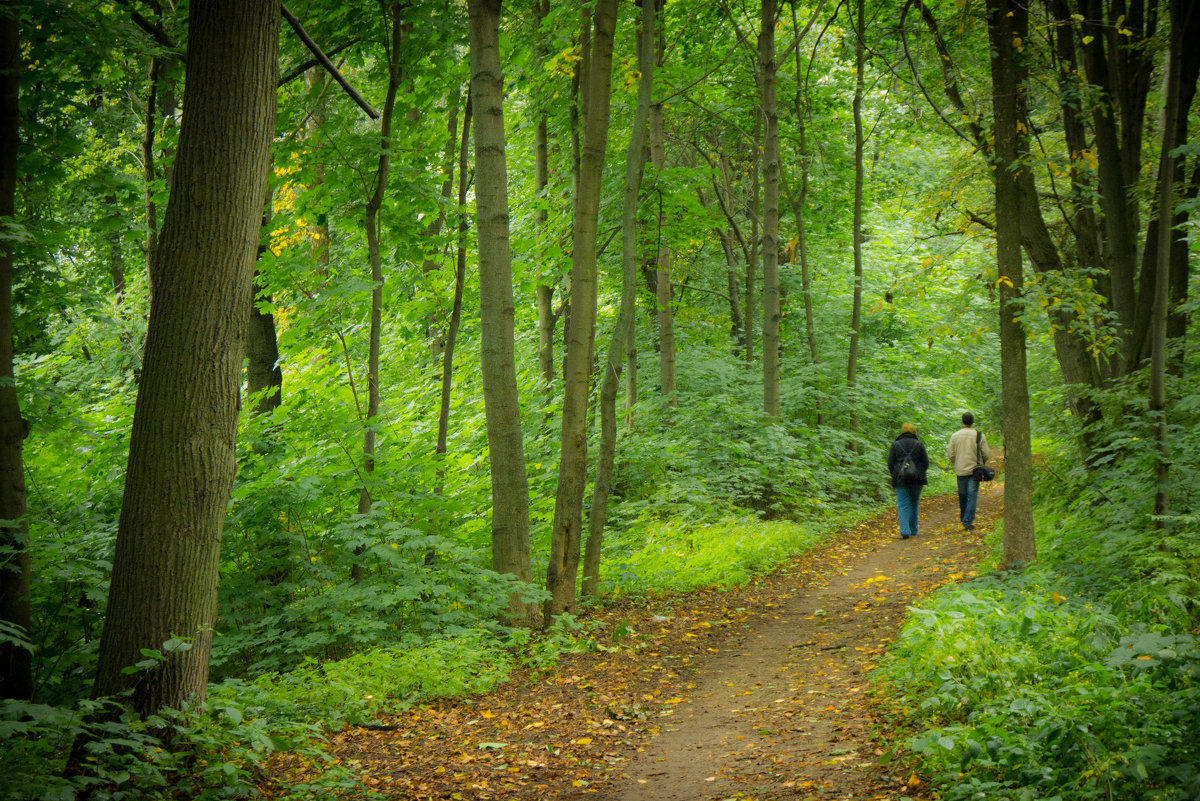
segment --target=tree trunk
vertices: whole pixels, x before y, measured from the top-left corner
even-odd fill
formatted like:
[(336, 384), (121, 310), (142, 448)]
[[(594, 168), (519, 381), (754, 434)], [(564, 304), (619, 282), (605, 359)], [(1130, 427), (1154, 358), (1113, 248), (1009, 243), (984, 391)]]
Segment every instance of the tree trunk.
[(597, 233), (599, 205), (608, 132), (613, 48), (618, 0), (597, 0), (593, 14), (591, 55), (584, 69), (584, 119), (579, 186), (574, 210), (571, 283), (572, 298), (567, 327), (568, 332), (559, 474), (546, 587), (552, 597), (546, 602), (544, 623), (548, 626), (554, 617), (573, 608), (581, 544), (582, 504), (587, 475), (588, 398), (594, 346), (597, 293)]
[[(555, 373), (554, 358), (554, 333), (557, 320), (553, 310), (554, 284), (547, 281), (546, 274), (558, 271), (547, 271), (544, 248), (547, 231), (548, 212), (546, 207), (549, 177), (548, 134), (548, 113), (543, 99), (539, 98), (539, 105), (535, 112), (534, 143), (534, 189), (538, 205), (534, 213), (534, 223), (539, 273), (543, 276), (536, 289), (539, 342), (539, 370), (543, 394), (548, 402), (552, 396)], [(541, 70), (550, 58), (547, 39), (543, 31), (544, 22), (550, 11), (549, 0), (535, 0), (534, 10), (536, 30), (537, 69)]]
[[(852, 296), (852, 310), (847, 368), (847, 386), (849, 390), (850, 412), (848, 423), (851, 432), (857, 432), (857, 406), (856, 391), (861, 318), (863, 275), (862, 246), (862, 216), (864, 173), (863, 161), (864, 141), (862, 106), (864, 90), (865, 44), (865, 12), (863, 0), (857, 0), (855, 7), (855, 42), (856, 76), (853, 110), (855, 137), (854, 161), (855, 165), (855, 176), (853, 210), (853, 246), (854, 274)], [(852, 449), (857, 451), (857, 446), (852, 444)]]
[[(528, 487), (524, 455), (515, 362), (515, 306), (513, 297), (503, 110), (503, 85), (499, 45), (500, 0), (468, 0), (470, 23), (471, 98), (474, 113), (476, 208), (479, 253), (482, 376), (492, 484), (492, 567), (499, 573), (512, 575), (525, 584), (532, 581), (529, 538)], [(510, 598), (509, 617), (518, 624), (533, 624), (537, 613), (514, 594)]]
[(635, 312), (638, 251), (636, 223), (643, 168), (649, 109), (653, 84), (656, 5), (648, 0), (642, 4), (640, 33), (637, 41), (639, 77), (637, 107), (626, 155), (622, 219), (622, 288), (619, 312), (609, 345), (600, 394), (601, 420), (601, 441), (589, 521), (589, 529), (584, 558), (582, 595), (594, 597), (599, 595), (599, 577), (604, 529), (615, 461), (616, 433), (616, 400), (624, 349), (629, 339)]
[(1166, 400), (1167, 324), (1173, 237), (1182, 234), (1169, 223), (1174, 220), (1173, 201), (1174, 177), (1182, 172), (1177, 169), (1180, 158), (1173, 156), (1180, 104), (1181, 61), (1183, 46), (1184, 19), (1188, 11), (1186, 0), (1170, 0), (1171, 31), (1165, 88), (1164, 117), (1159, 173), (1156, 275), (1150, 320), (1150, 331), (1152, 340), (1149, 391), (1149, 405), (1158, 451), (1155, 469), (1154, 515), (1156, 528), (1164, 529), (1170, 509), (1169, 476), (1169, 449)]
[[(809, 154), (807, 144), (805, 113), (802, 92), (803, 85), (799, 78), (802, 74), (801, 49), (798, 42), (794, 49), (796, 84), (794, 103), (795, 122), (797, 131), (797, 148), (800, 166), (799, 185), (796, 194), (790, 194), (797, 232), (796, 254), (800, 265), (802, 292), (804, 305), (806, 338), (812, 364), (819, 364), (819, 353), (815, 330), (810, 268), (808, 256), (804, 209), (807, 202), (809, 186)], [(796, 16), (795, 3), (791, 8), (793, 30), (799, 31)], [(822, 423), (822, 414), (818, 409), (818, 426)]]
[[(10, 242), (0, 240), (0, 378), (0, 474), (0, 548), (0, 622), (17, 631), (27, 641), (30, 637), (30, 556), (27, 545), (26, 497), (22, 446), (29, 429), (20, 411), (13, 370), (12, 297), (14, 255)], [(6, 0), (0, 4), (0, 223), (7, 224), (14, 220), (16, 205), (17, 161), (19, 142), (19, 87), (20, 47), (17, 6), (13, 0)], [(31, 700), (33, 692), (30, 650), (9, 639), (0, 639), (0, 698)]]
[(1036, 557), (1032, 508), (1032, 460), (1029, 421), (1029, 400), (1026, 371), (1026, 336), (1021, 322), (1023, 281), (1021, 241), (1021, 192), (1017, 171), (1024, 170), (1022, 132), (1028, 130), (1022, 115), (1023, 73), (1014, 62), (1014, 41), (1025, 41), (1028, 30), (1028, 8), (1012, 0), (988, 0), (995, 127), (995, 160), (993, 165), (996, 200), (996, 228), (1001, 354), (1002, 400), (1005, 455), (1005, 483), (1003, 567), (1018, 570)]
[[(374, 470), (377, 434), (376, 427), (380, 404), (380, 389), (379, 380), (383, 294), (383, 277), (381, 253), (379, 213), (382, 207), (390, 165), (391, 133), (396, 98), (402, 78), (400, 59), (401, 43), (404, 25), (400, 6), (394, 5), (389, 9), (392, 16), (389, 57), (389, 81), (381, 117), (380, 148), (373, 192), (365, 207), (365, 225), (372, 286), (367, 377), (368, 402), (363, 435), (363, 484), (360, 490), (357, 512), (360, 516), (370, 513), (372, 503), (371, 484)], [(364, 566), (356, 559), (351, 568), (351, 579), (357, 583), (364, 577)], [(365, 547), (359, 545), (355, 550), (356, 556), (361, 554)]]
[(776, 81), (775, 42), (776, 0), (761, 0), (761, 28), (758, 44), (758, 62), (764, 130), (762, 155), (764, 188), (763, 235), (763, 356), (764, 411), (767, 416), (778, 419), (781, 415), (780, 386), (780, 288), (778, 266), (779, 191), (779, 157), (778, 118), (775, 87)]
[[(670, 246), (663, 241), (662, 233), (668, 220), (660, 212), (658, 219), (657, 253), (655, 261), (655, 284), (656, 316), (660, 355), (660, 392), (669, 407), (674, 408), (678, 405), (676, 394), (676, 349), (675, 345), (672, 302), (673, 292), (670, 274)], [(649, 130), (651, 161), (660, 185), (659, 192), (663, 191), (661, 174), (665, 164), (665, 149), (663, 115), (663, 102), (652, 103), (649, 112)], [(661, 69), (666, 45), (660, 28), (657, 46), (656, 65)]]
[[(464, 112), (459, 152), (457, 205), (459, 219), (454, 292), (452, 309), (446, 332), (439, 411), (436, 453), (440, 455), (447, 453), (448, 426), (453, 384), (454, 356), (461, 319), (466, 267), (466, 242), (468, 230), (468, 222), (465, 209), (467, 203), (470, 133), (472, 122), (472, 104), (468, 94)], [(443, 475), (439, 466), (437, 493), (441, 494)]]
[[(757, 269), (760, 247), (759, 231), (760, 221), (760, 161), (755, 157), (751, 166), (751, 197), (749, 206), (750, 222), (749, 250), (747, 257), (745, 280), (744, 315), (744, 326), (746, 334), (744, 353), (747, 365), (752, 365), (754, 361), (755, 338), (754, 309), (757, 296)], [(756, 114), (752, 141), (759, 141), (761, 118)]]
[[(205, 695), (217, 597), (220, 539), (234, 473), (234, 449), (244, 331), (274, 124), (280, 6), (271, 0), (213, 0), (190, 8), (185, 107), (172, 190), (154, 263), (157, 274), (133, 425), (107, 612), (98, 657), (94, 694), (105, 697), (133, 687), (133, 707), (143, 715)], [(123, 669), (143, 660), (142, 649), (167, 650), (158, 666), (127, 675)]]

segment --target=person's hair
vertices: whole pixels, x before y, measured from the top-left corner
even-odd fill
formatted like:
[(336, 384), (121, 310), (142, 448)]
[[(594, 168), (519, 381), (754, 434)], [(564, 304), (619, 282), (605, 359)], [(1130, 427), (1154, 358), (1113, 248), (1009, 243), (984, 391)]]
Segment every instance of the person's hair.
[(916, 434), (916, 427), (913, 423), (909, 422), (902, 423), (901, 432), (904, 433)]
[(964, 412), (962, 416), (962, 422), (964, 426), (970, 426), (973, 424), (974, 420), (973, 414), (970, 412)]

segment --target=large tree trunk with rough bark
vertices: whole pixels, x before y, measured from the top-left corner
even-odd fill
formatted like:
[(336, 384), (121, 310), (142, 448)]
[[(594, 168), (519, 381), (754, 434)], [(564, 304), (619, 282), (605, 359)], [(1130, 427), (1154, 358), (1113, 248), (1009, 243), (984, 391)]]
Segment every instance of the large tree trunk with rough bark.
[[(274, 0), (216, 0), (191, 6), (183, 118), (172, 190), (155, 259), (156, 280), (134, 419), (106, 619), (100, 644), (94, 693), (104, 697), (132, 687), (132, 704), (143, 715), (205, 695), (216, 612), (220, 539), (234, 473), (234, 449), (244, 333), (274, 124), (280, 7)], [(143, 648), (166, 652), (157, 666), (130, 674), (123, 669), (144, 660)]]
[(1027, 38), (1028, 10), (1013, 0), (988, 0), (995, 127), (995, 155), (993, 167), (996, 202), (996, 228), (1001, 354), (1002, 401), (1005, 457), (1005, 485), (1003, 567), (1020, 568), (1035, 558), (1032, 505), (1032, 460), (1029, 421), (1029, 400), (1026, 371), (1026, 338), (1021, 321), (1023, 282), (1021, 239), (1021, 191), (1017, 171), (1025, 169), (1022, 158), (1027, 152), (1020, 142), (1026, 127), (1021, 115), (1022, 71), (1014, 62), (1015, 43)]
[(597, 0), (592, 17), (592, 48), (584, 69), (584, 120), (579, 185), (574, 209), (571, 283), (572, 298), (567, 327), (567, 346), (558, 484), (546, 585), (551, 597), (545, 607), (545, 625), (549, 625), (553, 617), (574, 608), (582, 534), (582, 505), (587, 476), (587, 436), (591, 369), (594, 349), (597, 296), (597, 234), (600, 194), (608, 133), (613, 48), (617, 13), (617, 0)]
[[(0, 623), (28, 641), (30, 634), (30, 555), (27, 547), (26, 496), (23, 463), (23, 442), (27, 434), (27, 425), (21, 414), (14, 380), (12, 324), (13, 249), (5, 242), (0, 240), (0, 522)], [(20, 51), (17, 5), (10, 0), (0, 4), (0, 225), (8, 225), (14, 218), (19, 138), (18, 115)], [(30, 699), (32, 694), (31, 652), (20, 644), (7, 638), (0, 640), (0, 698)]]
[(644, 161), (648, 116), (653, 84), (655, 27), (655, 3), (648, 0), (642, 4), (640, 33), (638, 39), (638, 64), (640, 73), (637, 105), (626, 156), (621, 232), (622, 242), (621, 300), (616, 324), (609, 344), (600, 393), (601, 437), (584, 560), (582, 595), (594, 597), (599, 594), (599, 575), (603, 538), (615, 461), (616, 437), (616, 399), (625, 346), (632, 328), (635, 310), (638, 251), (636, 223)]
[[(476, 210), (479, 251), (482, 378), (492, 486), (492, 568), (501, 574), (510, 574), (526, 584), (532, 581), (529, 539), (528, 485), (524, 455), (515, 362), (515, 306), (513, 297), (503, 107), (503, 86), (499, 45), (500, 0), (469, 0), (471, 80), (471, 100), (474, 111)], [(509, 617), (516, 623), (533, 625), (538, 615), (515, 594), (510, 599)]]

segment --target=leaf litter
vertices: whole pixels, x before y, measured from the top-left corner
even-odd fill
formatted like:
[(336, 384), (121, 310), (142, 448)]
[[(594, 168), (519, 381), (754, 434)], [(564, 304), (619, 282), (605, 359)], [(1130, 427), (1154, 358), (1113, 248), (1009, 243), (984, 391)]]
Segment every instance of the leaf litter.
[[(445, 700), (415, 708), (371, 728), (351, 727), (330, 737), (330, 759), (352, 782), (344, 798), (542, 801), (549, 799), (604, 799), (608, 801), (772, 801), (776, 799), (929, 799), (925, 781), (898, 761), (882, 766), (879, 758), (894, 745), (871, 699), (869, 674), (897, 634), (909, 606), (943, 584), (969, 578), (981, 554), (983, 534), (1001, 512), (1002, 484), (981, 487), (978, 524), (972, 533), (960, 530), (956, 496), (932, 497), (924, 502), (919, 537), (898, 541), (894, 511), (836, 533), (826, 545), (745, 586), (621, 601), (581, 613), (580, 619), (599, 622), (603, 631), (622, 632), (621, 647), (563, 656), (550, 671), (524, 669), (486, 696)], [(331, 767), (287, 752), (272, 759), (263, 795), (277, 796)]]

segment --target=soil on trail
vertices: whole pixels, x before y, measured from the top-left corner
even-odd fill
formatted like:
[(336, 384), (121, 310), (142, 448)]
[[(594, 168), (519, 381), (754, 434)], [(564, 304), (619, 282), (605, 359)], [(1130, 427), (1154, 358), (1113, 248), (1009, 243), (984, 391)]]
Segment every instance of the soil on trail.
[[(632, 631), (617, 648), (565, 657), (552, 673), (521, 673), (487, 696), (421, 707), (389, 721), (392, 731), (349, 729), (333, 737), (334, 757), (359, 778), (359, 790), (370, 796), (402, 799), (603, 799), (607, 801), (692, 801), (734, 799), (890, 799), (922, 797), (924, 788), (916, 777), (879, 766), (878, 722), (872, 717), (868, 675), (897, 633), (908, 607), (940, 585), (967, 577), (981, 555), (982, 536), (1001, 512), (1003, 484), (983, 485), (974, 532), (961, 530), (956, 496), (923, 499), (919, 536), (900, 541), (893, 512), (841, 532), (818, 550), (750, 586), (638, 602), (597, 611), (605, 633)], [(286, 756), (275, 763), (272, 773), (297, 778), (310, 768)]]

